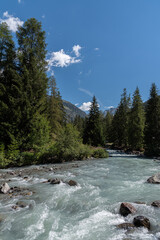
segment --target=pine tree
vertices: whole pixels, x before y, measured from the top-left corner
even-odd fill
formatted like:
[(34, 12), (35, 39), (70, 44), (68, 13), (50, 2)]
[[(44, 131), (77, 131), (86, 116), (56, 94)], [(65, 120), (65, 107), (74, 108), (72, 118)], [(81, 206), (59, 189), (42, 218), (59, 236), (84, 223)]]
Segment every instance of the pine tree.
[(129, 116), (129, 144), (133, 150), (139, 150), (143, 148), (144, 136), (145, 117), (144, 109), (142, 100), (141, 99), (141, 98), (138, 87), (137, 87), (134, 93), (133, 97), (133, 101), (131, 109)]
[(107, 113), (104, 119), (104, 126), (105, 138), (107, 142), (109, 142), (111, 137), (111, 128), (113, 117), (109, 111), (107, 111)]
[[(35, 18), (31, 18), (25, 22), (23, 26), (18, 29), (17, 35), (19, 46), (18, 51), (19, 69), (19, 73), (21, 77), (23, 84), (22, 89), (23, 93), (23, 97), (21, 100), (21, 114), (22, 112), (21, 123), (19, 129), (23, 141), (22, 148), (28, 148), (32, 147), (30, 143), (33, 142), (31, 138), (33, 137), (32, 133), (38, 131), (37, 126), (39, 126), (40, 122), (42, 123), (46, 122), (44, 120), (46, 112), (47, 91), (47, 87), (48, 79), (46, 73), (46, 65), (47, 67), (46, 58), (46, 52), (45, 33), (42, 29), (40, 21), (39, 23)], [(40, 121), (40, 117), (44, 118)], [(39, 134), (37, 134), (39, 139)], [(44, 128), (44, 126), (41, 127)], [(44, 138), (44, 136), (41, 137)]]
[(48, 88), (49, 93), (47, 105), (48, 117), (50, 123), (51, 129), (51, 133), (53, 137), (58, 133), (64, 124), (65, 120), (65, 114), (63, 104), (63, 102), (61, 98), (59, 90), (57, 89), (56, 82), (55, 78), (52, 75), (49, 80), (49, 90)]
[(79, 132), (81, 137), (83, 137), (85, 124), (85, 118), (80, 117), (82, 116), (76, 115), (75, 119), (73, 120), (73, 124), (77, 129)]
[(125, 88), (121, 97), (120, 103), (114, 116), (112, 123), (112, 140), (116, 146), (117, 144), (118, 146), (119, 147), (127, 147), (128, 145), (128, 117), (130, 105), (130, 98), (131, 97), (127, 96), (127, 92)]
[(3, 22), (0, 26), (0, 138), (0, 142), (4, 144), (7, 149), (9, 145), (16, 144), (17, 146), (19, 137), (18, 126), (19, 121), (20, 123), (20, 118), (21, 114), (19, 106), (21, 95), (22, 95), (21, 90), (21, 84), (19, 76), (17, 71), (16, 60), (16, 55), (15, 46), (10, 32), (7, 25)]
[(158, 95), (158, 91), (156, 85), (154, 84), (152, 84), (150, 92), (150, 98), (147, 102), (146, 109), (146, 116), (145, 135), (145, 151), (147, 155), (151, 155), (155, 156), (160, 155), (160, 99)]
[(89, 116), (87, 120), (86, 126), (84, 132), (84, 138), (83, 136), (84, 143), (86, 143), (95, 146), (101, 145), (103, 146), (105, 142), (103, 132), (102, 123), (99, 108), (97, 101), (95, 97), (94, 95), (90, 109)]

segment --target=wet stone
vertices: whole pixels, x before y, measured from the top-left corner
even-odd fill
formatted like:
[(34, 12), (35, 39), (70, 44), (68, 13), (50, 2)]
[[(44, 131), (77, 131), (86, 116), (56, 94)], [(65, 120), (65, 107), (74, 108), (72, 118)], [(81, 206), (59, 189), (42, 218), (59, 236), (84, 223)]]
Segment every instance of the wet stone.
[(53, 178), (50, 182), (50, 184), (60, 184), (61, 180), (56, 178), (54, 180)]
[(151, 206), (153, 206), (159, 208), (160, 208), (160, 200), (158, 200), (153, 202), (152, 201)]
[(73, 186), (77, 186), (77, 182), (73, 180), (69, 180), (67, 183), (68, 185)]
[(10, 191), (10, 188), (8, 184), (7, 183), (3, 183), (0, 188), (0, 193), (6, 194), (7, 193)]
[(149, 231), (150, 229), (150, 223), (149, 219), (143, 216), (138, 216), (134, 218), (133, 223), (136, 227), (143, 227), (148, 229)]
[(136, 212), (136, 209), (129, 203), (123, 202), (120, 207), (120, 210), (119, 211), (122, 216), (126, 217), (128, 215)]
[(22, 201), (18, 201), (16, 204), (18, 207), (23, 208), (27, 207), (27, 204), (26, 203)]
[(145, 202), (137, 201), (136, 201), (133, 203), (140, 204), (147, 204)]
[(135, 228), (134, 224), (130, 223), (123, 223), (116, 226), (118, 227), (116, 228), (128, 230), (131, 229)]
[(160, 184), (160, 173), (158, 173), (154, 175), (147, 179), (148, 184), (149, 183), (156, 184)]

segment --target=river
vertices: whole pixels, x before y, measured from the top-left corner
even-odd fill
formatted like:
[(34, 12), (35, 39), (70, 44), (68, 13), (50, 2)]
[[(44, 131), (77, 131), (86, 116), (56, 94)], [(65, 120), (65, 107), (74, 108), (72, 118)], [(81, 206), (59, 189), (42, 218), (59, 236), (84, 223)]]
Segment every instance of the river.
[[(160, 172), (160, 162), (152, 159), (139, 158), (135, 156), (117, 153), (116, 151), (110, 151), (111, 158), (103, 159), (80, 161), (75, 163), (80, 167), (71, 168), (61, 171), (51, 171), (33, 175), (27, 179), (20, 177), (12, 176), (9, 186), (22, 186), (30, 189), (35, 193), (30, 196), (17, 196), (0, 200), (0, 215), (4, 219), (0, 224), (0, 239), (3, 240), (99, 240), (122, 240), (126, 239), (147, 240), (160, 239), (160, 209), (152, 207), (150, 203), (156, 200), (160, 200), (160, 185), (146, 183), (146, 180), (155, 173)], [(117, 229), (116, 225), (125, 222), (131, 222), (136, 215), (142, 215), (148, 217), (151, 223), (151, 231), (143, 228), (128, 232), (122, 229)], [(119, 214), (119, 207), (122, 202), (130, 202), (138, 211), (133, 215), (129, 215), (125, 218)], [(63, 183), (53, 185), (49, 183), (41, 183), (44, 181), (54, 177), (66, 180), (74, 180), (79, 184), (75, 188)], [(14, 209), (12, 207), (18, 200), (22, 200), (30, 204), (31, 208), (29, 207)], [(13, 168), (8, 170), (0, 170), (0, 174), (8, 171), (13, 171)], [(143, 204), (136, 204), (136, 201), (146, 202)], [(1, 183), (5, 180), (1, 178)], [(28, 167), (31, 169), (36, 166)]]

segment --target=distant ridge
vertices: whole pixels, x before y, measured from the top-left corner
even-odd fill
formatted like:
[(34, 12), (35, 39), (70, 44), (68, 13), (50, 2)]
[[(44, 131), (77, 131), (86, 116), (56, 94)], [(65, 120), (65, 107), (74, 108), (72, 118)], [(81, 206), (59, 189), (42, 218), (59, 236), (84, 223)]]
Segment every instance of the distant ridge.
[(65, 108), (66, 116), (68, 121), (72, 121), (74, 120), (76, 116), (80, 116), (80, 117), (84, 118), (88, 115), (83, 111), (81, 110), (73, 104), (65, 100), (63, 100), (64, 110)]
[(109, 109), (104, 111), (104, 115), (108, 114), (106, 113), (108, 112), (112, 115), (114, 116), (117, 109), (118, 108), (111, 108)]

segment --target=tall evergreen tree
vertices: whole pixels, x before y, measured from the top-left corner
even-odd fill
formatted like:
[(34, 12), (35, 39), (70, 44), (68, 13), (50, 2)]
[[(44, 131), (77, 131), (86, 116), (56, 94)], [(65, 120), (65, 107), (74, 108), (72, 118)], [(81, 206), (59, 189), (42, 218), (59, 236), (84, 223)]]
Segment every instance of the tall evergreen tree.
[(21, 115), (19, 106), (21, 94), (21, 88), (20, 79), (17, 71), (16, 62), (16, 55), (15, 46), (13, 41), (12, 36), (8, 28), (7, 24), (3, 23), (0, 26), (0, 138), (0, 142), (4, 144), (6, 148), (8, 145), (17, 143), (18, 139), (18, 124), (20, 120), (20, 115)]
[(111, 133), (111, 128), (113, 117), (109, 111), (107, 111), (107, 113), (104, 119), (104, 128), (105, 138), (108, 143), (110, 141)]
[(145, 135), (145, 151), (147, 155), (156, 155), (154, 156), (160, 155), (160, 99), (158, 95), (158, 91), (156, 85), (154, 84), (152, 84), (150, 92), (150, 98), (147, 102), (146, 109), (146, 116)]
[(102, 123), (100, 113), (98, 104), (96, 99), (94, 95), (90, 109), (89, 116), (87, 120), (86, 126), (84, 130), (84, 138), (83, 136), (84, 143), (86, 143), (94, 146), (103, 145), (104, 145), (105, 141), (104, 139)]
[(139, 150), (143, 148), (144, 136), (145, 117), (144, 109), (142, 100), (141, 99), (141, 98), (138, 87), (137, 87), (134, 93), (133, 97), (133, 101), (131, 109), (129, 116), (129, 144), (133, 150)]
[(73, 124), (77, 129), (80, 133), (80, 136), (83, 137), (84, 130), (85, 124), (85, 118), (80, 117), (82, 116), (76, 115), (75, 119), (73, 120)]
[(65, 114), (63, 104), (63, 102), (61, 98), (59, 90), (57, 89), (56, 82), (55, 78), (52, 75), (49, 80), (49, 93), (47, 105), (48, 110), (48, 118), (50, 123), (51, 129), (51, 133), (53, 137), (56, 136), (57, 132), (59, 132), (61, 128), (64, 124), (65, 120)]
[(23, 97), (21, 101), (21, 110), (22, 114), (21, 123), (19, 127), (23, 141), (22, 146), (24, 148), (30, 148), (30, 142), (32, 142), (31, 138), (34, 131), (36, 135), (36, 130), (40, 123), (44, 123), (46, 121), (40, 121), (41, 116), (44, 120), (45, 116), (44, 114), (46, 111), (47, 91), (47, 87), (48, 79), (46, 73), (46, 68), (47, 64), (45, 58), (46, 60), (46, 52), (45, 33), (42, 29), (40, 21), (39, 23), (35, 18), (31, 18), (25, 22), (23, 26), (18, 29), (17, 35), (19, 46), (18, 50), (19, 68), (19, 73), (21, 77), (23, 83), (22, 87), (23, 93)]
[(130, 98), (127, 94), (127, 92), (125, 88), (121, 97), (120, 103), (114, 116), (112, 123), (112, 141), (113, 141), (115, 145), (126, 147), (128, 146), (128, 117), (130, 106)]

